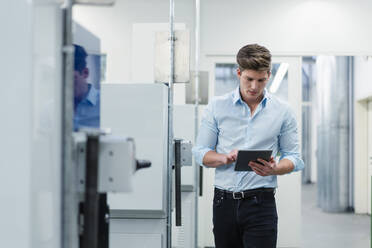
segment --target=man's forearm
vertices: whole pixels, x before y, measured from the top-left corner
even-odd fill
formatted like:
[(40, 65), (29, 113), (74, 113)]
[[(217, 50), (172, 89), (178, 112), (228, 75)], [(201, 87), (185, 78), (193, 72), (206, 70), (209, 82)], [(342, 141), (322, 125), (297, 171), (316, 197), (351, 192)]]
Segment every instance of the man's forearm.
[(209, 151), (204, 155), (203, 160), (203, 164), (209, 167), (211, 167), (215, 168), (225, 164), (226, 162), (226, 156), (225, 154), (221, 154), (214, 151)]
[(283, 159), (279, 161), (275, 170), (275, 174), (278, 175), (282, 175), (287, 174), (293, 171), (294, 169), (294, 165), (292, 161), (288, 159)]

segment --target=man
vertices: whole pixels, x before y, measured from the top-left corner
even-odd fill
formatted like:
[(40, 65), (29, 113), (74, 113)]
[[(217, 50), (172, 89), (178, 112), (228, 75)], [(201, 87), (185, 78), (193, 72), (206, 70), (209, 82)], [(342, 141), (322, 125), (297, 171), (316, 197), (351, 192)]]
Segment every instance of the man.
[(74, 62), (74, 130), (77, 131), (82, 127), (93, 127), (98, 128), (100, 125), (100, 98), (99, 91), (90, 84), (88, 84), (87, 80), (89, 76), (89, 69), (87, 68), (87, 64), (86, 59), (88, 55), (83, 47), (78, 45), (74, 45), (75, 49)]
[[(265, 88), (271, 73), (271, 54), (265, 47), (255, 44), (251, 44), (240, 49), (237, 55), (239, 86), (236, 90), (227, 94), (213, 98), (208, 105), (203, 115), (196, 146), (192, 149), (197, 162), (207, 167), (215, 167), (215, 190), (213, 204), (213, 230), (216, 248), (270, 248), (276, 247), (277, 235), (277, 219), (276, 205), (274, 196), (277, 185), (277, 176), (304, 169), (304, 164), (300, 157), (296, 118), (288, 105), (268, 93)], [(264, 149), (273, 150), (273, 157), (279, 152), (281, 156), (278, 164), (272, 156), (269, 162), (259, 159), (262, 164), (251, 162), (249, 164), (253, 171), (249, 172), (234, 171), (235, 163), (238, 149), (244, 150), (257, 149)]]

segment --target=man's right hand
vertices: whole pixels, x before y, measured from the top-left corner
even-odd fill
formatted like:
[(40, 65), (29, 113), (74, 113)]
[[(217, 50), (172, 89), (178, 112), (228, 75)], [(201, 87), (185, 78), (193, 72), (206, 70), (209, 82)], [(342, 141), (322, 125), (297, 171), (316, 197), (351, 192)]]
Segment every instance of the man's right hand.
[(233, 150), (229, 153), (228, 154), (224, 154), (225, 156), (225, 160), (224, 158), (223, 164), (230, 164), (236, 161), (237, 159), (238, 150), (235, 149)]
[(226, 154), (217, 153), (214, 151), (210, 151), (206, 153), (203, 159), (203, 164), (210, 167), (214, 167), (215, 168), (226, 164), (230, 164), (236, 161), (238, 152), (238, 150), (232, 150), (230, 153)]

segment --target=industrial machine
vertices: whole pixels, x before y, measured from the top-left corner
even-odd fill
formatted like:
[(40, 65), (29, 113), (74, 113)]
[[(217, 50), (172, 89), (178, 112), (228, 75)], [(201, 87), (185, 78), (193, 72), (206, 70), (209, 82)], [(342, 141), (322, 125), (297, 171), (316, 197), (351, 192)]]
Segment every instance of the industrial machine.
[(135, 154), (135, 144), (132, 138), (108, 135), (99, 129), (83, 129), (82, 131), (74, 134), (74, 162), (76, 166), (76, 185), (79, 195), (79, 214), (77, 215), (79, 226), (79, 241), (80, 247), (101, 248), (109, 248), (109, 205), (107, 205), (107, 193), (113, 192), (117, 193), (130, 192), (132, 188), (132, 177), (137, 170), (151, 166), (151, 162), (146, 160), (137, 160)]

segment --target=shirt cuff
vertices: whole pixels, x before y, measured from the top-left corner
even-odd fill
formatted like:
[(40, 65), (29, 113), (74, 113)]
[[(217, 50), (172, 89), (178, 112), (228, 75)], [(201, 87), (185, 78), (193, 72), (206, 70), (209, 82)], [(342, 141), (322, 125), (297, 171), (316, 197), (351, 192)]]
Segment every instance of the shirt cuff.
[(286, 155), (282, 157), (281, 156), (280, 160), (284, 159), (288, 159), (289, 160), (293, 163), (294, 167), (293, 171), (291, 172), (294, 172), (299, 171), (304, 169), (304, 163), (301, 159), (296, 156), (292, 155)]
[(196, 163), (205, 167), (209, 167), (205, 165), (202, 162), (204, 157), (207, 152), (212, 151), (212, 149), (208, 148), (200, 148), (194, 147), (192, 150), (193, 154), (195, 158)]

